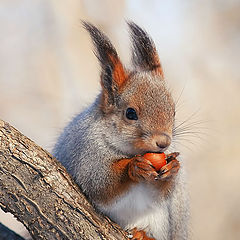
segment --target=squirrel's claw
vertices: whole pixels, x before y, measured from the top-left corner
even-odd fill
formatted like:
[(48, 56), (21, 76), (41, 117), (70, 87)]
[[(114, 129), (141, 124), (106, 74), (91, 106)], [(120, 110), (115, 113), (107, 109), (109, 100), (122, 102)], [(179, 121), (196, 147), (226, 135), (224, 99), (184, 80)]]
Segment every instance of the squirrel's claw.
[(151, 162), (147, 160), (140, 156), (135, 156), (132, 161), (129, 163), (128, 172), (129, 177), (134, 181), (138, 182), (142, 180), (150, 181), (154, 181), (158, 176), (158, 174), (155, 169)]
[(175, 158), (181, 154), (178, 152), (174, 152), (166, 155), (166, 159), (167, 163), (168, 163), (174, 159), (177, 159)]
[(131, 240), (155, 240), (155, 238), (151, 238), (146, 235), (145, 231), (141, 230), (139, 230), (136, 228), (135, 228), (131, 230), (132, 233), (128, 235), (128, 239)]
[(168, 164), (167, 164), (160, 169), (159, 179), (162, 180), (168, 180), (176, 175), (180, 167), (180, 164), (178, 160), (176, 159), (171, 160)]

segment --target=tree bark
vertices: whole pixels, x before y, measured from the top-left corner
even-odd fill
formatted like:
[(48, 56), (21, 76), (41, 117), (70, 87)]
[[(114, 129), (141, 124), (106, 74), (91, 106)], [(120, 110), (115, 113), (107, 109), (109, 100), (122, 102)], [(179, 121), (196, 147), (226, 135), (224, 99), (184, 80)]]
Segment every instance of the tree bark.
[(12, 213), (18, 220), (24, 224), (34, 239), (45, 239), (49, 240), (54, 239), (91, 239), (95, 240), (106, 239), (112, 240), (119, 239), (127, 239), (126, 234), (121, 228), (107, 218), (95, 212), (93, 207), (89, 203), (78, 187), (73, 181), (62, 165), (50, 154), (44, 150), (7, 123), (0, 120), (0, 207), (6, 212)]

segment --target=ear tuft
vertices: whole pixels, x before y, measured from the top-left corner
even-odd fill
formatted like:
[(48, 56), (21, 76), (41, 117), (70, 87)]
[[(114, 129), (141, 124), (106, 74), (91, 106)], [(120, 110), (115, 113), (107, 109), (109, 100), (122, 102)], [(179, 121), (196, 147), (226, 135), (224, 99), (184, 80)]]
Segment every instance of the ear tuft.
[(162, 68), (156, 49), (155, 45), (153, 41), (149, 36), (146, 31), (145, 31), (136, 24), (133, 22), (128, 22), (128, 25), (130, 29), (130, 32), (132, 40), (132, 47), (133, 45), (132, 54), (132, 60), (135, 66), (145, 71), (152, 71), (156, 73), (156, 74), (160, 74), (164, 79), (164, 76)]
[(106, 66), (109, 66), (112, 72), (113, 84), (114, 84), (118, 85), (115, 87), (121, 87), (124, 82), (127, 78), (127, 75), (115, 49), (111, 43), (108, 37), (104, 34), (97, 28), (93, 25), (89, 23), (83, 21), (83, 25), (85, 29), (89, 32), (95, 47), (95, 54), (97, 57), (101, 65), (102, 69), (102, 74), (105, 75), (104, 70), (105, 72)]
[(101, 73), (101, 83), (103, 91), (102, 94), (102, 108), (104, 112), (110, 112), (113, 107), (116, 101), (119, 91), (124, 84), (128, 77), (126, 72), (121, 62), (115, 49), (106, 35), (93, 25), (84, 21), (83, 23), (84, 28), (89, 32), (95, 47), (95, 51), (94, 52), (98, 59), (102, 68)]
[(95, 51), (94, 52), (100, 62), (101, 65), (106, 65), (109, 61), (109, 56), (111, 56), (115, 58), (118, 58), (117, 52), (106, 35), (102, 33), (99, 29), (90, 23), (86, 22), (83, 21), (82, 23), (84, 28), (88, 31), (90, 35), (95, 47)]

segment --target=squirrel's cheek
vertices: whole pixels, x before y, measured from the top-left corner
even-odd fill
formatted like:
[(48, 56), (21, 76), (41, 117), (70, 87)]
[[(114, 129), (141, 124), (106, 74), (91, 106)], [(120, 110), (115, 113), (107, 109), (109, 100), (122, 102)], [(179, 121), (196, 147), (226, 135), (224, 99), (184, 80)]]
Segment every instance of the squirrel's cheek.
[(155, 151), (157, 150), (153, 148), (152, 144), (147, 141), (142, 139), (137, 139), (139, 140), (135, 140), (133, 144), (135, 149), (140, 151), (139, 152), (139, 153), (144, 152), (148, 152)]

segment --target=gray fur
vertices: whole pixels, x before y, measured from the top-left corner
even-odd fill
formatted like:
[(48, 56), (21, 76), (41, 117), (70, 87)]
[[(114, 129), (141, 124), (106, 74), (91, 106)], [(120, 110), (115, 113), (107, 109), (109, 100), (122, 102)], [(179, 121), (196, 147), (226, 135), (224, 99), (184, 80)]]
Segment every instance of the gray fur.
[(121, 153), (116, 151), (114, 147), (107, 147), (107, 142), (111, 140), (107, 133), (109, 132), (109, 126), (104, 121), (103, 116), (99, 109), (98, 99), (94, 104), (75, 117), (65, 129), (59, 138), (57, 143), (53, 151), (54, 156), (59, 159), (73, 177), (76, 182), (81, 188), (84, 193), (88, 196), (90, 200), (93, 200), (102, 194), (102, 189), (111, 184), (110, 165), (112, 163), (112, 159), (119, 159), (127, 156)]
[[(157, 133), (163, 131), (171, 130), (174, 124), (174, 115), (175, 107), (171, 95), (165, 85), (165, 81), (159, 76), (152, 74), (150, 70), (141, 72), (134, 72), (129, 79), (120, 93), (112, 92), (111, 88), (108, 89), (109, 94), (114, 94), (115, 100), (113, 109), (108, 113), (103, 112), (101, 108), (102, 100), (102, 91), (93, 104), (75, 117), (65, 128), (58, 140), (53, 151), (53, 155), (63, 164), (87, 197), (99, 210), (106, 214), (109, 210), (108, 206), (103, 204), (105, 197), (109, 190), (114, 190), (112, 185), (113, 173), (110, 169), (112, 163), (117, 160), (124, 158), (130, 158), (137, 154), (144, 154), (145, 152), (156, 151), (153, 149), (138, 149), (132, 145), (136, 139), (140, 139), (147, 143), (153, 133)], [(177, 239), (179, 240), (188, 239), (188, 207), (187, 192), (185, 188), (184, 175), (184, 166), (181, 160), (181, 168), (175, 180), (175, 184), (168, 197), (164, 198), (155, 192), (157, 202), (161, 203), (163, 214), (165, 220), (162, 224), (158, 223), (163, 230), (159, 236), (153, 236), (157, 239)], [(142, 107), (139, 111), (139, 121), (128, 123), (124, 118), (125, 111), (128, 106), (137, 103)], [(99, 37), (105, 36), (92, 25), (85, 24), (85, 27), (90, 27), (92, 35), (97, 31)], [(107, 42), (106, 46), (112, 46), (108, 39), (104, 38)], [(119, 199), (114, 199), (113, 204), (117, 203)], [(101, 55), (104, 56), (103, 50), (99, 50)], [(104, 46), (104, 39), (95, 43), (101, 42)], [(151, 227), (148, 232), (151, 236)], [(98, 45), (96, 49), (101, 49)], [(102, 57), (101, 62), (105, 61)], [(124, 223), (121, 227), (125, 228)]]

